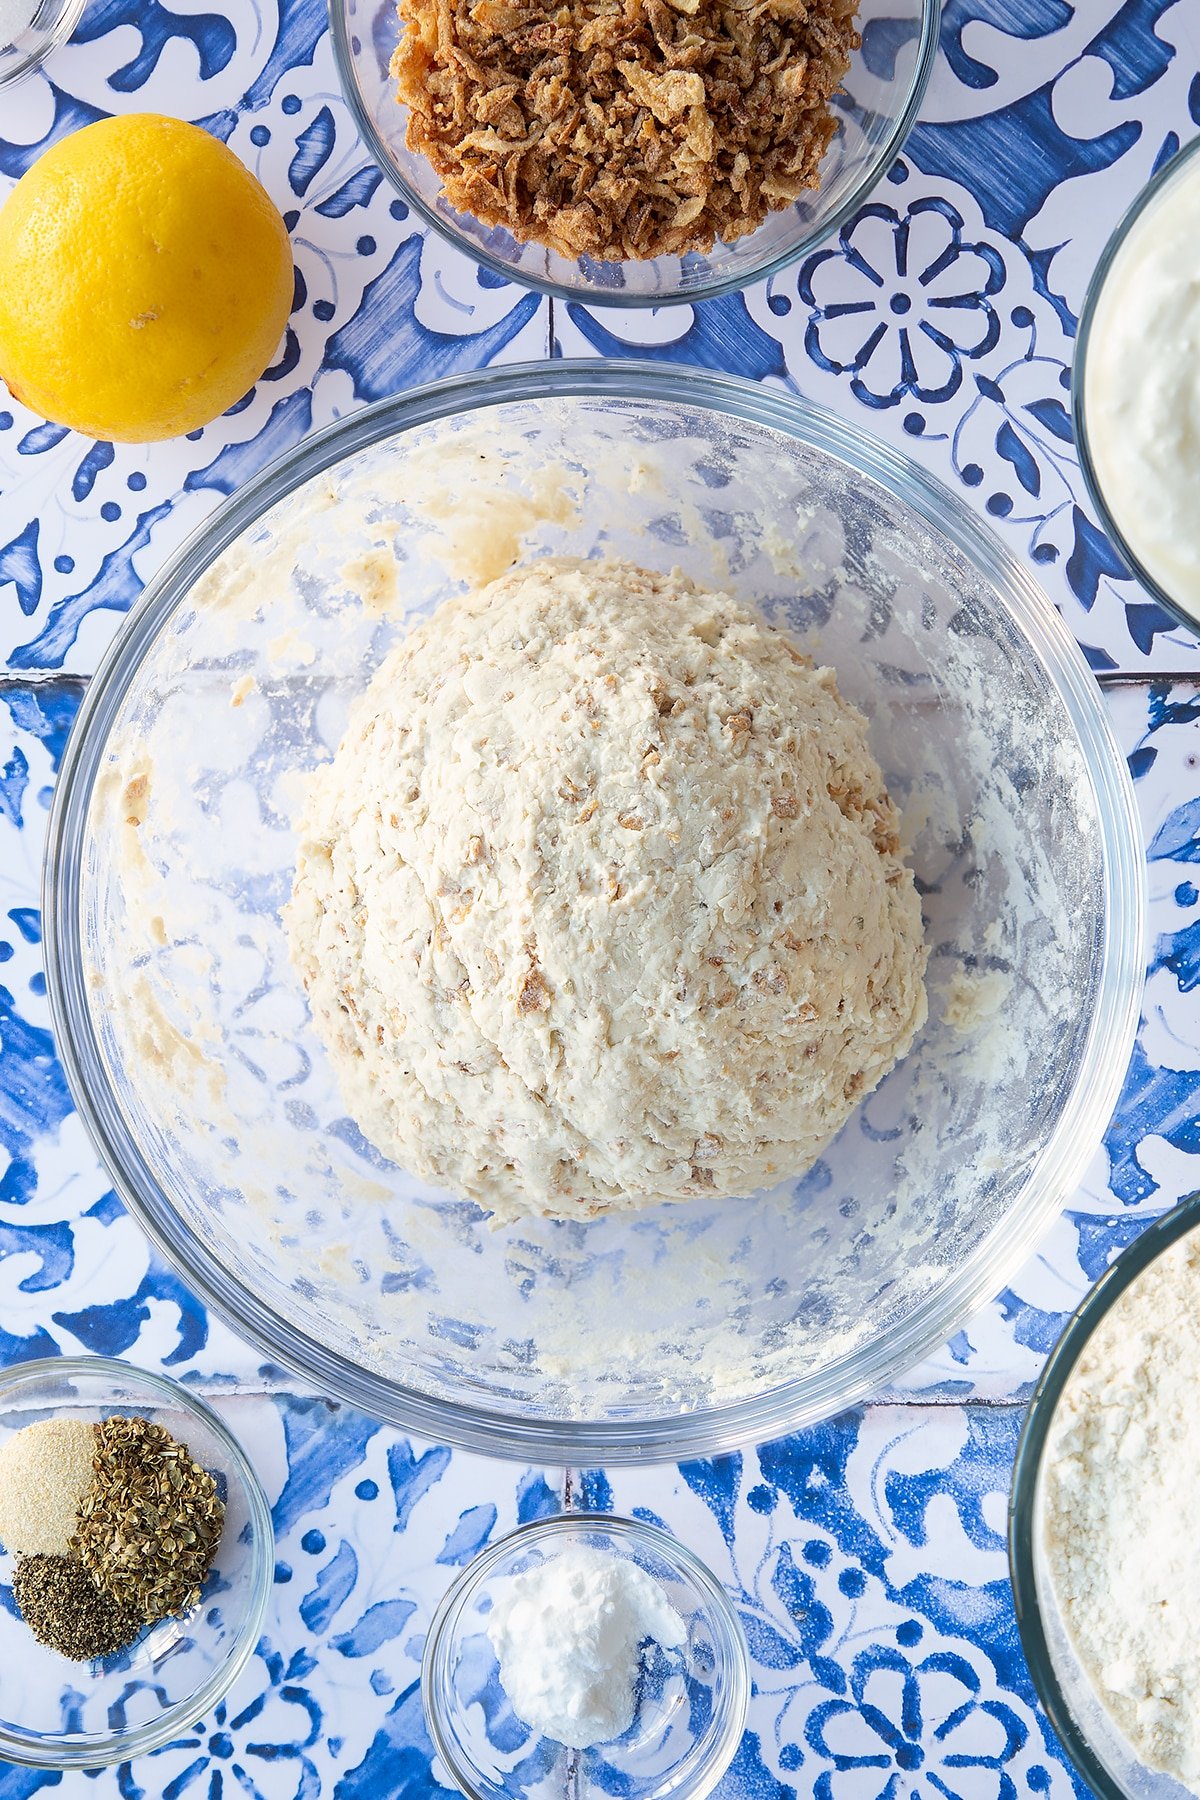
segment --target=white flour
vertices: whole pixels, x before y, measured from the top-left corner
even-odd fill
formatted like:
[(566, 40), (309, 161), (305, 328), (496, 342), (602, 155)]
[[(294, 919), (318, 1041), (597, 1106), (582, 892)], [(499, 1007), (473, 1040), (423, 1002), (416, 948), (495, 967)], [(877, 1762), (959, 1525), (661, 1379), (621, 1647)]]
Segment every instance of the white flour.
[(0, 0), (0, 46), (10, 46), (29, 29), (39, 9), (39, 0)]
[(1143, 1761), (1200, 1791), (1200, 1580), (1192, 1502), (1200, 1487), (1200, 1434), (1196, 1403), (1200, 1394), (1200, 1242), (1193, 1233), (1160, 1256), (1128, 1289), (1093, 1336), (1058, 1406), (1047, 1451), (1042, 1519), (1043, 1547), (1068, 1632), (1106, 1711)]
[(487, 1629), (500, 1666), (500, 1681), (517, 1715), (537, 1733), (579, 1749), (621, 1737), (633, 1722), (642, 1644), (651, 1639), (667, 1650), (684, 1644), (687, 1630), (659, 1582), (626, 1557), (580, 1544), (500, 1585)]

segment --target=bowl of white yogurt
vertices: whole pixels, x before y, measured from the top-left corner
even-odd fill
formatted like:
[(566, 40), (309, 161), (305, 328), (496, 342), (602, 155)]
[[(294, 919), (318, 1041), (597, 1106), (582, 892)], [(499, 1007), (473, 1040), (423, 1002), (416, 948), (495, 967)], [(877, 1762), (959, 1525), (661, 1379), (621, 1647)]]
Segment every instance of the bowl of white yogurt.
[(1195, 497), (1200, 475), (1200, 137), (1167, 161), (1143, 188), (1113, 232), (1094, 271), (1080, 316), (1072, 380), (1073, 423), (1083, 475), (1104, 529), (1139, 582), (1166, 611), (1193, 630), (1200, 630), (1200, 518)]
[(1015, 1461), (1009, 1520), (1010, 1562), (1018, 1624), (1030, 1673), (1055, 1730), (1084, 1781), (1103, 1800), (1182, 1800), (1200, 1790), (1200, 1563), (1197, 1558), (1193, 1499), (1200, 1482), (1200, 1194), (1192, 1195), (1151, 1226), (1120, 1255), (1080, 1305), (1049, 1359), (1027, 1415)]
[(669, 1533), (641, 1521), (604, 1515), (565, 1514), (532, 1522), (490, 1545), (468, 1565), (443, 1599), (428, 1636), (422, 1666), (422, 1694), (432, 1740), (443, 1767), (470, 1800), (549, 1800), (567, 1790), (579, 1796), (621, 1794), (629, 1800), (700, 1800), (714, 1789), (740, 1744), (751, 1690), (745, 1635), (731, 1600), (709, 1570)]

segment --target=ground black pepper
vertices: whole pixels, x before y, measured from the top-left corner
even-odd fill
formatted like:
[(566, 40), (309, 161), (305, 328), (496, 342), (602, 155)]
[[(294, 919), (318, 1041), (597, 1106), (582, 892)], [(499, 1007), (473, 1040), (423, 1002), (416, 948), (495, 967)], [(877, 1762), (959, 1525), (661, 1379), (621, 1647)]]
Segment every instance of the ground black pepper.
[(135, 1610), (123, 1607), (101, 1590), (77, 1557), (42, 1554), (18, 1558), (12, 1591), (21, 1615), (39, 1641), (75, 1661), (90, 1661), (110, 1655), (132, 1643), (141, 1630), (141, 1621)]

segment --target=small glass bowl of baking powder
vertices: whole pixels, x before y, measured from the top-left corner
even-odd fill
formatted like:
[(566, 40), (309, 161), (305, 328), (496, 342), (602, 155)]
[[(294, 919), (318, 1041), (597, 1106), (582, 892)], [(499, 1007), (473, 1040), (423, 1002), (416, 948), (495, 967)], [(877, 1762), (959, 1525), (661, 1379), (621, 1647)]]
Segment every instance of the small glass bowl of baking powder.
[[(1173, 1699), (1180, 1673), (1179, 1646), (1198, 1643), (1187, 1590), (1196, 1583), (1192, 1495), (1200, 1479), (1200, 1199), (1197, 1192), (1149, 1227), (1116, 1258), (1076, 1311), (1049, 1358), (1028, 1410), (1016, 1455), (1009, 1510), (1009, 1560), (1017, 1619), (1025, 1656), (1042, 1705), (1079, 1775), (1098, 1800), (1185, 1800), (1200, 1790), (1200, 1729), (1192, 1691)], [(1194, 1760), (1185, 1782), (1155, 1763)]]
[[(443, 1598), (426, 1641), (421, 1690), (431, 1737), (444, 1770), (471, 1800), (559, 1800), (564, 1791), (579, 1799), (617, 1794), (628, 1800), (697, 1800), (713, 1790), (741, 1742), (750, 1694), (749, 1659), (741, 1625), (726, 1592), (705, 1566), (666, 1532), (640, 1521), (583, 1513), (539, 1519), (490, 1545), (472, 1561)], [(645, 1641), (631, 1671), (630, 1724), (614, 1739), (576, 1750), (521, 1719), (501, 1679), (502, 1669), (488, 1626), (520, 1583), (536, 1594), (539, 1573), (558, 1560), (615, 1560), (635, 1566), (630, 1579), (676, 1627), (660, 1633), (678, 1642)], [(536, 1669), (537, 1645), (531, 1641), (522, 1657), (527, 1677), (551, 1698), (559, 1687), (556, 1668)], [(562, 1650), (562, 1630), (569, 1620), (550, 1620), (547, 1641)], [(522, 1623), (535, 1641), (540, 1633), (526, 1615)]]
[(51, 53), (70, 38), (84, 10), (85, 0), (0, 0), (0, 91), (12, 86), (39, 68)]
[(178, 1383), (111, 1358), (63, 1357), (24, 1363), (0, 1374), (0, 1449), (26, 1427), (41, 1421), (77, 1419), (92, 1425), (116, 1415), (139, 1416), (165, 1428), (214, 1479), (225, 1510), (221, 1536), (198, 1601), (184, 1612), (145, 1628), (126, 1649), (91, 1663), (73, 1661), (37, 1641), (10, 1597), (16, 1559), (4, 1549), (0, 1561), (0, 1759), (43, 1769), (90, 1769), (124, 1761), (162, 1746), (192, 1726), (223, 1696), (249, 1658), (260, 1635), (273, 1580), (274, 1546), (270, 1515), (262, 1488), (245, 1454), (214, 1411)]

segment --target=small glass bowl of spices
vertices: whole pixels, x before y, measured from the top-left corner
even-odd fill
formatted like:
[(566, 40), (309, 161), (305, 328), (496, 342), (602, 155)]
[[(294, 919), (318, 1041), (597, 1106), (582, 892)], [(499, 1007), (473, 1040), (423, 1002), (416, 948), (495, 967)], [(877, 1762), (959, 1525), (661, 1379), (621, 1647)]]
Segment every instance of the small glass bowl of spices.
[(565, 1791), (580, 1800), (621, 1795), (626, 1800), (702, 1800), (717, 1784), (740, 1744), (751, 1690), (745, 1634), (727, 1594), (709, 1570), (670, 1534), (642, 1521), (595, 1514), (568, 1514), (534, 1521), (488, 1546), (470, 1563), (444, 1597), (427, 1637), (422, 1668), (422, 1694), (431, 1737), (444, 1767), (469, 1800), (557, 1800)]
[(155, 1749), (194, 1723), (223, 1695), (250, 1656), (261, 1631), (273, 1575), (273, 1536), (265, 1495), (244, 1453), (212, 1410), (179, 1384), (111, 1358), (62, 1358), (26, 1363), (0, 1375), (0, 1759), (55, 1769), (100, 1767)]

